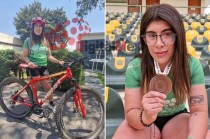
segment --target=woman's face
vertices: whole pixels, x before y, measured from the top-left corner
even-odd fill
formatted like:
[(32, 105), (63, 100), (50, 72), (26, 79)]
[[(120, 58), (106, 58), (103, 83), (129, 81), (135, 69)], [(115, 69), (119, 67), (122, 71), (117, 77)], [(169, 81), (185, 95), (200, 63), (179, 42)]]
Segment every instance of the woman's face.
[(42, 31), (43, 28), (41, 24), (38, 23), (34, 25), (34, 33), (37, 35), (41, 35)]
[[(169, 25), (166, 21), (161, 20), (159, 21), (155, 21), (150, 23), (146, 30), (146, 37), (144, 38), (146, 41), (148, 46), (147, 46), (151, 55), (158, 63), (160, 67), (161, 68), (165, 68), (165, 67), (170, 61), (171, 60), (175, 50), (175, 44), (174, 46), (175, 39), (175, 35), (172, 31), (171, 27)], [(163, 35), (161, 36), (155, 36), (157, 35)]]

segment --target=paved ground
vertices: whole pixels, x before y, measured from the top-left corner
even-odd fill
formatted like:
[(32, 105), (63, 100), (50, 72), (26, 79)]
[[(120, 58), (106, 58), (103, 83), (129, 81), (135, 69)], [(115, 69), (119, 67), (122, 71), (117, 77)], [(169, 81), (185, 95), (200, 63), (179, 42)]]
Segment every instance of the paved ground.
[[(39, 118), (35, 115), (34, 114), (29, 118), (28, 118), (21, 120), (16, 119), (12, 118), (5, 114), (1, 107), (0, 108), (0, 139), (61, 139), (58, 134), (58, 132), (56, 128), (56, 125), (54, 121), (54, 117), (52, 113), (51, 113), (49, 118), (48, 119), (44, 118)], [(94, 77), (97, 75), (88, 71), (84, 74), (86, 74), (86, 85), (96, 88), (100, 93), (104, 94), (104, 90), (102, 86), (98, 83), (100, 83), (100, 81)], [(54, 96), (55, 101), (56, 100), (63, 94), (60, 92)], [(99, 138), (100, 139), (104, 139), (104, 133), (103, 131)], [(42, 93), (44, 92), (39, 92)]]

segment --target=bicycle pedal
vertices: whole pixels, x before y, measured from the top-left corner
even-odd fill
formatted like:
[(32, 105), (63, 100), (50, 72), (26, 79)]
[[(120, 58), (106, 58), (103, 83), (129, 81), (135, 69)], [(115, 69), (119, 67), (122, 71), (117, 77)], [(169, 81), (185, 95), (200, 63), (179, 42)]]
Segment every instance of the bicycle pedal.
[(37, 115), (38, 118), (49, 118), (49, 111), (46, 109), (44, 109), (42, 113), (38, 114)]

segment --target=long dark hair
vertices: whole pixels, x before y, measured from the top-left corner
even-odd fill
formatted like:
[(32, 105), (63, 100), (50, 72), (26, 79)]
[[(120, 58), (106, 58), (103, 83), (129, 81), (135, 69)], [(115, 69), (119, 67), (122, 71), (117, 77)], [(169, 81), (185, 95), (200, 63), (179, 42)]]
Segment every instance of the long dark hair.
[[(177, 10), (172, 6), (167, 4), (160, 4), (149, 8), (142, 17), (140, 31), (140, 35), (146, 34), (146, 30), (149, 24), (154, 21), (158, 21), (162, 20), (168, 22), (168, 23), (171, 27), (173, 32), (176, 33), (175, 50), (173, 57), (172, 66), (172, 68), (170, 72), (173, 76), (173, 89), (175, 97), (177, 100), (177, 104), (183, 103), (186, 99), (186, 94), (188, 94), (190, 89), (191, 82), (190, 75), (189, 64), (188, 60), (189, 56), (187, 53), (185, 34), (183, 22), (181, 17)], [(148, 47), (145, 43), (142, 37), (141, 38), (141, 46), (142, 52), (141, 56), (142, 62), (141, 61), (142, 81), (141, 79), (143, 90), (144, 90), (144, 94), (148, 92), (149, 90), (149, 83), (151, 79), (155, 76), (155, 72), (154, 68), (153, 59), (149, 52)]]

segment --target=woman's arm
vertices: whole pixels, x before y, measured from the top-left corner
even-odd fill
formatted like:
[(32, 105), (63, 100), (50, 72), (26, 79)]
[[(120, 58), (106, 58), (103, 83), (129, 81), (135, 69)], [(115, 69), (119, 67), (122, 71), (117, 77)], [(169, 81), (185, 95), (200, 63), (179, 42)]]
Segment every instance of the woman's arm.
[(134, 128), (137, 129), (141, 129), (145, 127), (141, 124), (140, 119), (140, 113), (142, 109), (141, 103), (142, 97), (140, 92), (140, 88), (132, 88), (130, 89), (126, 88), (125, 91), (125, 98), (124, 96), (125, 102), (125, 115), (129, 125)]
[(27, 63), (30, 68), (37, 68), (37, 64), (36, 66), (34, 63), (29, 60), (28, 55), (29, 57), (29, 52), (27, 48), (23, 48), (23, 60)]
[(60, 61), (54, 57), (52, 56), (51, 51), (48, 47), (48, 60), (54, 63), (57, 63), (63, 65), (64, 63), (64, 61)]
[(208, 107), (207, 96), (206, 92), (205, 85), (193, 85), (190, 90), (190, 94), (188, 98), (189, 105), (190, 111), (189, 126), (189, 130), (188, 137), (190, 137), (193, 139), (205, 139), (206, 137), (207, 132), (208, 128)]
[(143, 126), (140, 120), (140, 114), (142, 110), (144, 110), (142, 114), (142, 121), (146, 124), (148, 125), (152, 123), (157, 118), (157, 114), (161, 111), (164, 104), (165, 95), (158, 92), (152, 91), (149, 92), (143, 96), (142, 97), (141, 88), (126, 88), (125, 91), (125, 110), (126, 120), (127, 120), (129, 125), (134, 128), (136, 129), (140, 129), (145, 128), (144, 124)]
[(23, 57), (24, 59), (23, 60), (27, 63), (31, 62), (30, 61), (28, 57), (29, 55), (28, 49), (24, 48), (23, 49)]

